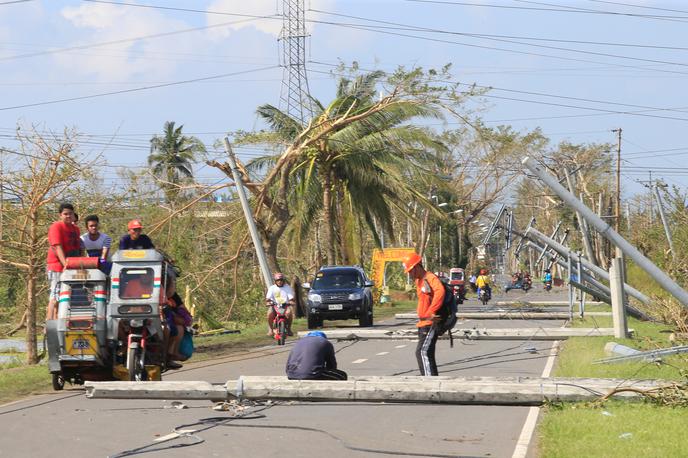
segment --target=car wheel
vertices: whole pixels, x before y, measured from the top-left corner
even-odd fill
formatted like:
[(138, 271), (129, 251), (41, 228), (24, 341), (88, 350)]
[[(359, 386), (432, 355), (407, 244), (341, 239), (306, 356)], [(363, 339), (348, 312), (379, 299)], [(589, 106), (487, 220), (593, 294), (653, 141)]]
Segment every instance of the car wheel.
[(373, 311), (372, 307), (367, 307), (364, 313), (362, 313), (359, 317), (359, 327), (371, 327), (373, 324)]

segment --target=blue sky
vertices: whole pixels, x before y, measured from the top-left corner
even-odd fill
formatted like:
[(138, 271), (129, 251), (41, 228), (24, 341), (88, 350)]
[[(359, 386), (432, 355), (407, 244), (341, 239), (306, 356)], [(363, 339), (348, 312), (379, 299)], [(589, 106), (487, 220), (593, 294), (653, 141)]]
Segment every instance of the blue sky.
[[(393, 70), (397, 65), (435, 67), (451, 62), (459, 81), (493, 87), (482, 115), (490, 125), (509, 124), (522, 131), (539, 127), (555, 142), (566, 140), (576, 143), (617, 141), (612, 129), (623, 128), (623, 185), (627, 195), (644, 190), (635, 180), (647, 180), (647, 168), (670, 184), (688, 184), (688, 142), (683, 135), (688, 123), (688, 96), (684, 86), (688, 78), (688, 3), (645, 0), (613, 1), (440, 0), (378, 1), (306, 0), (308, 26), (308, 65), (311, 93), (327, 101), (334, 91), (335, 80), (326, 73), (339, 61), (358, 61), (363, 68)], [(210, 145), (225, 132), (259, 127), (254, 108), (264, 103), (278, 104), (282, 71), (278, 66), (279, 0), (157, 0), (113, 2), (38, 0), (10, 3), (0, 0), (0, 146), (13, 150), (18, 144), (11, 138), (17, 123), (57, 131), (70, 126), (85, 134), (83, 152), (103, 153), (110, 165), (138, 166), (145, 164), (150, 136), (161, 131), (164, 122), (172, 119)], [(202, 182), (215, 183), (218, 174), (201, 165), (196, 172)], [(97, 95), (210, 77), (201, 81), (102, 96)], [(104, 170), (107, 181), (117, 180), (114, 166)], [(244, 160), (257, 153), (252, 149), (238, 150)], [(138, 7), (131, 4), (187, 9), (192, 11)], [(269, 16), (257, 19), (238, 15)], [(45, 103), (84, 97), (73, 101)]]

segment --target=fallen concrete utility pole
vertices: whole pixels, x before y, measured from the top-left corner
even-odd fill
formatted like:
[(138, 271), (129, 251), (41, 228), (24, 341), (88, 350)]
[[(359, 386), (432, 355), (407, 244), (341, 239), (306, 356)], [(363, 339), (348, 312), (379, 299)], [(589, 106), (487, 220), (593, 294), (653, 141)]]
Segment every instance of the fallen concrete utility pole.
[[(85, 382), (86, 396), (92, 399), (127, 399), (206, 400), (217, 401), (237, 399), (258, 400), (289, 400), (310, 401), (393, 402), (499, 405), (540, 405), (549, 401), (588, 401), (596, 399), (620, 388), (631, 387), (635, 390), (654, 390), (666, 386), (673, 386), (670, 382), (611, 379), (503, 377), (426, 377), (416, 376), (394, 377), (353, 377), (346, 381), (293, 380), (278, 376), (243, 376), (236, 380), (230, 380), (224, 385), (213, 385), (207, 382)], [(621, 399), (639, 399), (640, 393), (633, 391), (620, 391), (612, 396)]]
[[(569, 319), (569, 312), (548, 311), (522, 311), (515, 309), (513, 310), (485, 312), (459, 312), (455, 315), (460, 319), (525, 319), (529, 320), (542, 319)], [(395, 319), (417, 319), (417, 313), (400, 313), (395, 315)], [(593, 316), (611, 316), (611, 312), (587, 312), (586, 315)]]
[[(452, 328), (453, 339), (482, 340), (560, 340), (572, 337), (607, 336), (613, 336), (614, 328), (539, 328), (492, 329), (462, 328)], [(325, 331), (328, 338), (342, 340), (356, 340), (360, 339), (371, 340), (396, 340), (417, 339), (417, 329), (388, 330), (364, 329), (334, 329)], [(299, 337), (305, 336), (309, 331), (300, 331)], [(440, 339), (448, 339), (448, 335), (444, 334)]]
[[(525, 233), (526, 237), (531, 236), (535, 237), (539, 242), (549, 244), (551, 248), (558, 252), (562, 256), (568, 256), (568, 253), (571, 252), (572, 261), (581, 263), (583, 267), (606, 281), (609, 281), (609, 273), (603, 269), (597, 266), (586, 259), (578, 256), (576, 253), (570, 251), (568, 248), (549, 238), (546, 235), (531, 227)], [(650, 298), (628, 284), (625, 284), (624, 288), (628, 294), (635, 298), (644, 304), (648, 304), (651, 302)]]
[(535, 174), (563, 200), (569, 206), (580, 213), (599, 233), (610, 241), (647, 273), (684, 306), (688, 306), (688, 292), (683, 289), (671, 278), (648, 259), (615, 231), (584, 204), (559, 184), (557, 180), (539, 166), (533, 158), (526, 157), (523, 161), (524, 165)]
[[(555, 261), (565, 270), (572, 270), (585, 282), (589, 284), (589, 286), (585, 286), (582, 282), (577, 282), (571, 279), (569, 274), (569, 282), (570, 286), (574, 286), (579, 289), (601, 299), (608, 304), (611, 304), (610, 291), (608, 287), (595, 279), (584, 271), (579, 276), (577, 267), (580, 263), (576, 263), (576, 267), (571, 267), (561, 259), (559, 259), (547, 252), (546, 256)], [(527, 245), (538, 249), (539, 245), (528, 239)], [(571, 303), (567, 301), (565, 304), (571, 306)], [(577, 259), (580, 260), (580, 255)]]
[[(513, 301), (497, 301), (495, 305), (506, 306), (512, 305), (517, 306), (567, 306), (569, 301), (541, 301), (525, 300), (523, 301), (515, 300)], [(597, 301), (587, 301), (586, 304), (589, 305), (603, 305), (605, 302)]]
[(605, 364), (612, 363), (629, 362), (635, 360), (660, 361), (662, 357), (684, 353), (688, 353), (688, 346), (676, 346), (674, 347), (662, 349), (646, 351), (639, 351), (636, 353), (606, 358), (594, 361), (593, 364)]

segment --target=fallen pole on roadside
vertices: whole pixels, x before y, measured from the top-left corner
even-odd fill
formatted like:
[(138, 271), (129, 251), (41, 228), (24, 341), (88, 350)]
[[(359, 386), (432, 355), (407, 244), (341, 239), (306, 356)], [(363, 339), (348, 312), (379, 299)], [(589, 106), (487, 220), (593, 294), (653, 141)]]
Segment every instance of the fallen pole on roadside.
[[(460, 319), (509, 319), (514, 320), (523, 319), (527, 320), (548, 319), (569, 319), (569, 312), (522, 311), (515, 309), (513, 310), (485, 312), (459, 312), (455, 315)], [(395, 315), (395, 319), (417, 319), (417, 313), (399, 313)], [(586, 316), (611, 316), (611, 312), (586, 312)]]
[[(482, 340), (561, 340), (571, 337), (614, 336), (614, 328), (546, 328), (541, 327), (535, 328), (494, 329), (460, 328), (452, 328), (453, 339)], [(325, 331), (328, 338), (340, 340), (401, 340), (417, 338), (417, 329), (355, 329), (334, 329)], [(307, 335), (309, 331), (299, 331), (299, 338)], [(446, 334), (439, 339), (447, 339), (450, 337)]]
[(674, 347), (645, 351), (637, 351), (634, 353), (630, 352), (627, 354), (600, 359), (593, 361), (593, 364), (603, 364), (624, 362), (628, 362), (636, 360), (655, 361), (661, 361), (662, 357), (684, 353), (688, 353), (688, 346), (676, 346)]
[[(494, 304), (504, 306), (514, 305), (515, 306), (568, 306), (568, 301), (554, 301), (550, 300), (546, 301), (541, 301), (525, 300), (521, 301), (517, 300), (511, 301), (498, 301)], [(599, 301), (586, 301), (586, 305), (590, 306), (593, 305), (607, 305), (603, 302)]]
[(93, 399), (129, 399), (206, 400), (219, 401), (236, 399), (257, 400), (296, 400), (303, 401), (402, 402), (450, 404), (510, 405), (514, 406), (537, 405), (552, 401), (589, 401), (599, 398), (619, 389), (632, 387), (635, 391), (623, 391), (613, 394), (613, 398), (628, 399), (637, 399), (642, 395), (638, 392), (674, 385), (667, 381), (571, 378), (505, 377), (471, 377), (373, 376), (353, 377), (346, 381), (290, 380), (282, 376), (242, 376), (223, 385), (214, 385), (207, 382), (85, 382), (86, 396)]

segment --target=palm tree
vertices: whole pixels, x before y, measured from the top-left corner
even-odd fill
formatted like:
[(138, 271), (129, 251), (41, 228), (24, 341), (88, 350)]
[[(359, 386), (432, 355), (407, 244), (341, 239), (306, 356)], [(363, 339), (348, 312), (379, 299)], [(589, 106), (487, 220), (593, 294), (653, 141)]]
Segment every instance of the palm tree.
[(206, 151), (204, 144), (196, 137), (187, 137), (182, 134), (183, 125), (175, 127), (175, 121), (167, 121), (164, 125), (164, 132), (162, 136), (155, 135), (150, 141), (150, 153), (148, 157), (148, 163), (152, 170), (153, 175), (162, 181), (161, 187), (168, 203), (174, 202), (180, 194), (180, 185), (193, 180), (193, 173), (192, 164), (197, 153)]
[(290, 191), (288, 198), (293, 215), (298, 219), (300, 235), (305, 235), (314, 221), (321, 217), (324, 231), (327, 263), (348, 262), (344, 231), (353, 218), (365, 223), (377, 239), (373, 221), (377, 222), (388, 235), (393, 236), (391, 218), (393, 207), (405, 212), (409, 200), (427, 200), (424, 188), (416, 185), (417, 178), (430, 180), (426, 165), (435, 156), (430, 152), (443, 147), (429, 131), (407, 123), (414, 118), (441, 118), (439, 109), (421, 101), (390, 96), (376, 99), (376, 87), (384, 73), (374, 72), (352, 79), (341, 79), (335, 99), (326, 107), (315, 101), (318, 112), (307, 126), (303, 126), (297, 121), (271, 105), (260, 106), (258, 113), (271, 126), (272, 134), (290, 146), (279, 158), (263, 158), (258, 164), (263, 167), (268, 163), (275, 164), (263, 184), (284, 183), (285, 171), (289, 176), (290, 188), (278, 185), (276, 193)]

